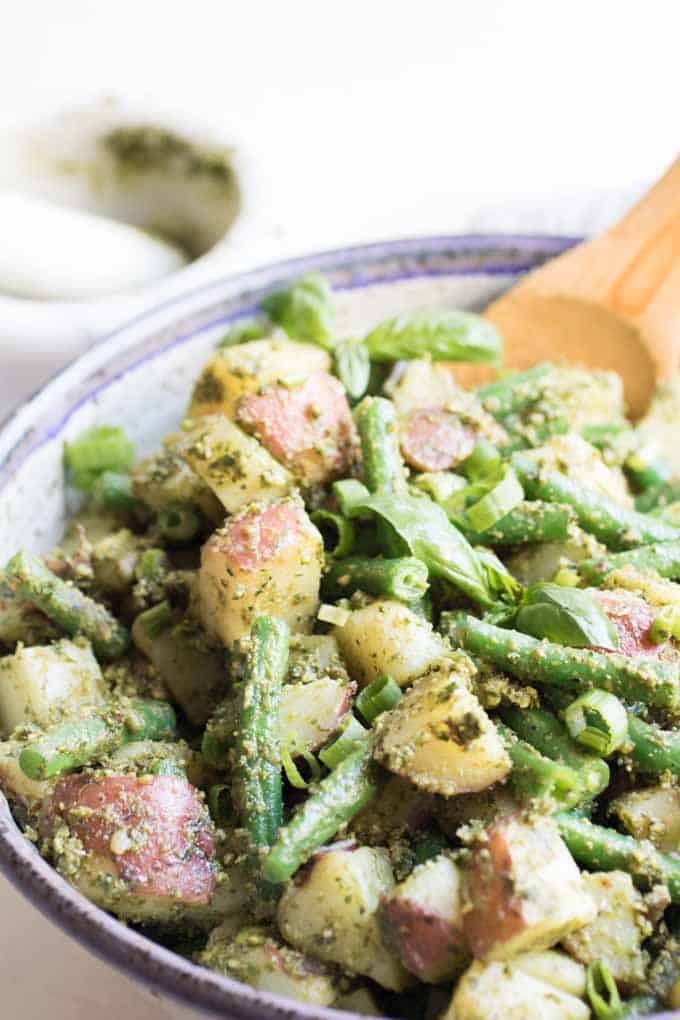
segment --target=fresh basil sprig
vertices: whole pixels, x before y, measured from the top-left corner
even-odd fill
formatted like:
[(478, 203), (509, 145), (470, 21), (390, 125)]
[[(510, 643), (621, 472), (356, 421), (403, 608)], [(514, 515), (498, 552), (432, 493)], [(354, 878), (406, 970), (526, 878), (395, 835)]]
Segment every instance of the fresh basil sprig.
[(365, 341), (371, 360), (376, 362), (406, 360), (428, 356), (435, 360), (496, 363), (501, 359), (502, 341), (499, 333), (489, 321), (474, 313), (458, 310), (441, 310), (437, 311), (417, 311), (400, 315), (381, 323), (367, 334)]
[(353, 339), (341, 341), (334, 348), (334, 362), (335, 374), (343, 385), (350, 400), (356, 402), (364, 396), (369, 383), (371, 367), (368, 352), (362, 341)]
[(614, 651), (618, 646), (618, 638), (616, 629), (603, 610), (592, 593), (579, 589), (546, 582), (532, 585), (527, 590), (515, 619), (515, 628), (536, 638), (546, 638), (556, 643), (572, 647), (600, 647)]
[(320, 273), (311, 273), (301, 278), (289, 288), (272, 293), (263, 300), (262, 307), (268, 314), (273, 322), (282, 327), (292, 339), (316, 344), (330, 351), (334, 346), (334, 331), (335, 313), (332, 290), (328, 280)]

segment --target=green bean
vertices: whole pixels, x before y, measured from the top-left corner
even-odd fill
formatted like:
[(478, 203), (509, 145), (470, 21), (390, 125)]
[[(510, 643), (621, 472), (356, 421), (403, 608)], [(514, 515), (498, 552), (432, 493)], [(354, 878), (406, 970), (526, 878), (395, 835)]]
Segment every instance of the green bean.
[(647, 513), (659, 507), (662, 507), (680, 500), (680, 480), (672, 480), (663, 482), (648, 488), (637, 497), (635, 501), (636, 509), (641, 512)]
[(673, 903), (680, 903), (680, 857), (660, 853), (648, 841), (640, 841), (611, 829), (597, 825), (574, 813), (559, 813), (554, 816), (566, 845), (577, 862), (589, 870), (598, 871), (622, 870), (627, 872), (638, 882), (643, 884), (664, 883), (668, 888)]
[(182, 544), (192, 541), (199, 533), (201, 526), (200, 516), (196, 509), (189, 503), (178, 501), (172, 501), (160, 510), (158, 516), (158, 526), (162, 536), (170, 544)]
[(281, 688), (287, 667), (289, 646), (289, 627), (283, 620), (267, 616), (259, 616), (252, 626), (239, 712), (239, 726), (236, 739), (237, 798), (243, 826), (247, 830), (251, 848), (254, 853), (271, 846), (276, 838), (282, 819), (282, 790), (279, 715)]
[(366, 397), (358, 407), (356, 413), (356, 422), (361, 442), (365, 484), (371, 492), (404, 490), (405, 486), (404, 468), (399, 447), (398, 428), (395, 409), (391, 401), (378, 397)]
[(20, 594), (30, 601), (68, 633), (74, 636), (81, 634), (90, 640), (96, 654), (102, 658), (111, 659), (122, 655), (129, 642), (129, 633), (110, 611), (86, 595), (72, 584), (64, 581), (47, 568), (39, 558), (25, 551), (19, 551), (8, 563), (5, 572), (5, 579), (12, 591)]
[(30, 779), (43, 780), (94, 763), (126, 744), (146, 740), (163, 740), (173, 736), (176, 724), (174, 709), (165, 702), (132, 699), (128, 702), (110, 705), (86, 719), (72, 720), (48, 729), (45, 734), (29, 742), (22, 750), (19, 759), (20, 768)]
[(581, 751), (574, 743), (563, 724), (549, 712), (542, 709), (521, 709), (508, 705), (501, 710), (501, 717), (517, 736), (551, 759), (561, 762), (573, 769), (578, 776), (585, 796), (589, 798), (597, 796), (609, 785), (610, 771), (606, 762), (595, 755)]
[(510, 781), (520, 796), (532, 799), (550, 799), (562, 807), (574, 807), (584, 799), (584, 792), (580, 777), (574, 769), (563, 763), (554, 761), (526, 742), (519, 739), (513, 731), (501, 723), (495, 722), (513, 765)]
[(671, 580), (680, 580), (680, 541), (657, 542), (624, 552), (611, 554), (602, 558), (584, 560), (579, 563), (577, 568), (580, 574), (589, 584), (600, 585), (612, 571), (627, 567), (640, 571), (654, 571), (661, 577)]
[(356, 534), (353, 522), (345, 517), (325, 509), (319, 509), (310, 514), (310, 519), (320, 532), (322, 536), (326, 553), (336, 557), (346, 557), (353, 549), (356, 539)]
[(324, 598), (330, 601), (349, 595), (358, 590), (377, 596), (384, 596), (408, 602), (418, 599), (424, 594), (428, 586), (428, 571), (424, 563), (414, 557), (403, 557), (390, 559), (355, 557), (334, 561), (322, 579), (322, 593)]
[(514, 454), (512, 463), (528, 498), (565, 504), (572, 508), (581, 527), (613, 549), (622, 549), (659, 542), (671, 541), (680, 537), (678, 530), (660, 520), (626, 508), (603, 494), (555, 470), (546, 469), (524, 454)]
[(564, 505), (539, 501), (531, 502), (527, 501), (522, 503), (484, 532), (476, 532), (469, 528), (463, 518), (455, 513), (450, 515), (453, 522), (458, 526), (473, 545), (508, 546), (523, 544), (547, 542), (562, 542), (567, 540), (569, 525), (574, 519), (572, 511)]
[(442, 623), (454, 643), (473, 654), (483, 657), (520, 679), (571, 688), (577, 683), (584, 687), (594, 687), (610, 691), (629, 703), (638, 701), (659, 707), (672, 708), (680, 703), (679, 670), (673, 663), (644, 658), (628, 658), (616, 653), (602, 653), (587, 649), (563, 646), (544, 640), (538, 640), (513, 630), (500, 628), (465, 614), (443, 614)]
[(282, 830), (263, 863), (263, 875), (271, 883), (281, 883), (289, 878), (322, 846), (333, 837), (340, 827), (349, 821), (378, 794), (380, 783), (372, 773), (373, 740), (368, 736), (323, 780), (314, 788), (310, 795)]
[(481, 386), (477, 391), (477, 395), (483, 403), (486, 410), (497, 418), (501, 419), (520, 412), (536, 401), (541, 392), (540, 383), (556, 369), (549, 362), (532, 367), (528, 371), (510, 373), (495, 381)]
[(231, 694), (217, 706), (207, 722), (202, 738), (201, 752), (206, 761), (215, 767), (224, 769), (227, 765), (227, 755), (229, 751), (235, 744), (239, 723), (239, 706), (236, 698)]
[(664, 730), (656, 725), (648, 723), (629, 713), (628, 720), (628, 738), (632, 748), (627, 754), (635, 764), (638, 772), (651, 775), (658, 775), (668, 772), (680, 777), (680, 732)]

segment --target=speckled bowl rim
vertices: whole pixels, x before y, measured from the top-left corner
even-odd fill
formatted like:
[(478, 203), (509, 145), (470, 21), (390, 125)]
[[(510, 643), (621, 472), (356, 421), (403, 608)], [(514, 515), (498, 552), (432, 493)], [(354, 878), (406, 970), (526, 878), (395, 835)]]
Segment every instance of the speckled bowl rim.
[[(115, 330), (48, 382), (0, 427), (0, 496), (17, 469), (47, 442), (59, 435), (73, 412), (121, 376), (193, 337), (197, 331), (253, 313), (265, 292), (316, 268), (329, 274), (335, 287), (352, 289), (426, 276), (473, 275), (519, 275), (572, 246), (578, 238), (540, 235), (482, 234), (416, 238), (356, 246), (286, 260), (223, 279), (171, 300)], [(45, 862), (17, 828), (4, 798), (0, 796), (0, 870), (39, 911), (93, 953), (130, 976), (208, 1016), (244, 1020), (360, 1020), (356, 1014), (314, 1007), (255, 989), (199, 967), (126, 926), (85, 899)], [(678, 1012), (658, 1015), (658, 1020), (680, 1017)]]

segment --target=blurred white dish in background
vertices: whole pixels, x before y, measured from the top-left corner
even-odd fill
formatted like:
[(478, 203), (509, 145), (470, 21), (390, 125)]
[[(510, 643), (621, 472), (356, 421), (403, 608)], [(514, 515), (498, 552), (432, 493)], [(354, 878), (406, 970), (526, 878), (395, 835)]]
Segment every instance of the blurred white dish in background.
[(0, 292), (21, 297), (48, 300), (81, 300), (139, 287), (156, 281), (187, 264), (187, 257), (179, 247), (128, 224), (106, 217), (58, 205), (44, 199), (9, 190), (0, 190), (0, 221), (3, 225), (0, 253)]

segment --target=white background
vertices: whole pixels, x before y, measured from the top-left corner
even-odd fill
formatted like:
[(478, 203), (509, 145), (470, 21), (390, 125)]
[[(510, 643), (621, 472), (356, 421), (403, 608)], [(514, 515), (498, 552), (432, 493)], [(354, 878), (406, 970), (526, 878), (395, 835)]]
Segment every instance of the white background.
[[(260, 169), (267, 226), (249, 262), (366, 239), (474, 228), (541, 229), (570, 232), (594, 229), (611, 220), (626, 199), (661, 171), (680, 148), (680, 7), (675, 0), (448, 0), (346, 0), (342, 2), (265, 0), (114, 0), (0, 0), (0, 128), (54, 108), (109, 94), (157, 103), (221, 127)], [(187, 1014), (158, 1002), (91, 958), (44, 921), (0, 880), (0, 1017), (9, 1020), (91, 1020), (170, 1020)], [(13, 365), (0, 357), (0, 372), (11, 377)]]

